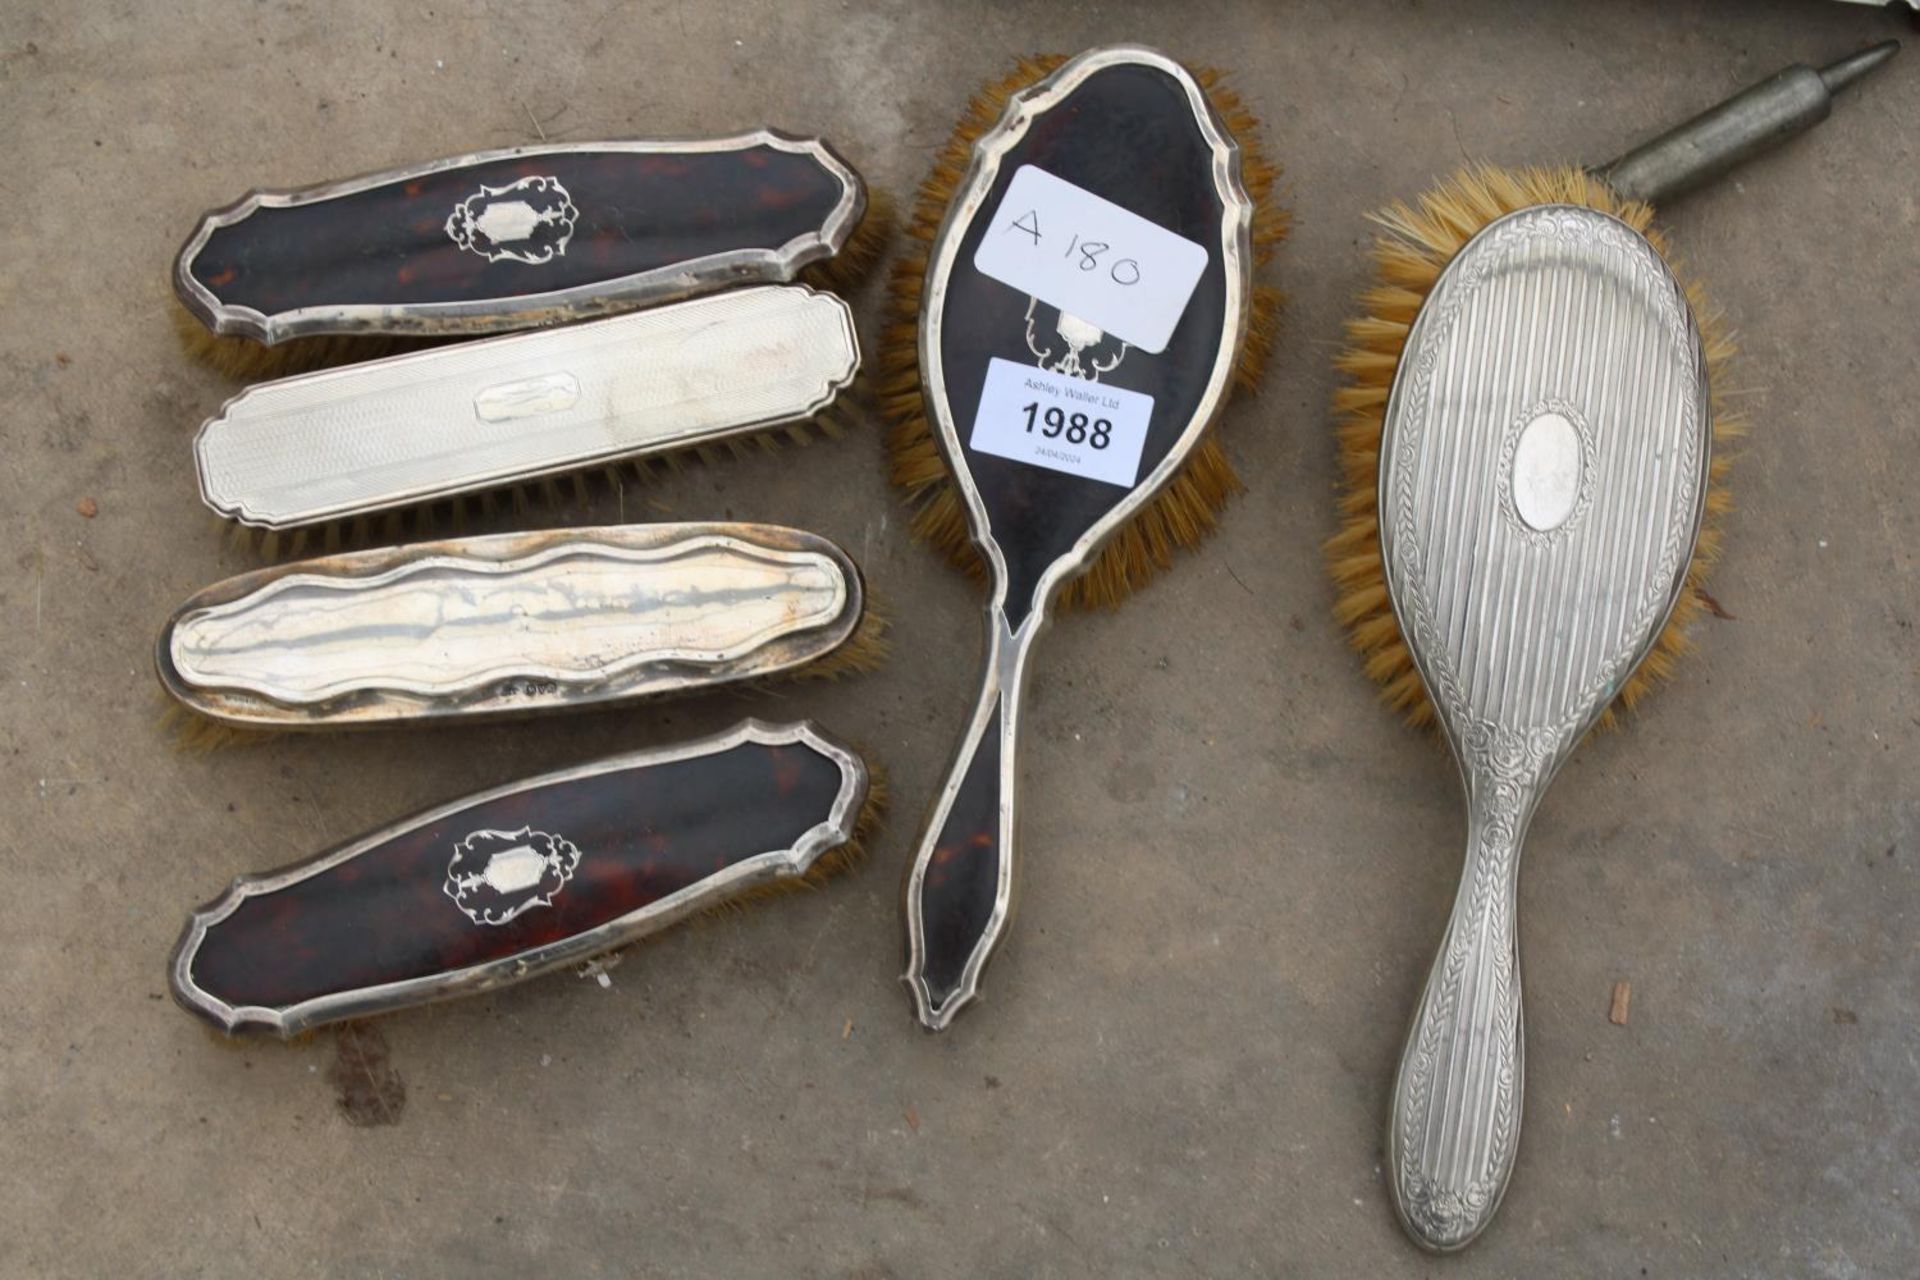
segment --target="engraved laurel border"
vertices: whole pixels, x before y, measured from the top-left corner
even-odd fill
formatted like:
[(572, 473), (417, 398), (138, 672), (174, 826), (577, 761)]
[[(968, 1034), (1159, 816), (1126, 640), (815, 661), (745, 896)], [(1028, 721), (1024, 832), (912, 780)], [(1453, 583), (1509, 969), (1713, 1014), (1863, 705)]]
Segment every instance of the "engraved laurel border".
[[(1536, 238), (1577, 241), (1595, 239), (1620, 252), (1644, 286), (1675, 350), (1698, 352), (1698, 335), (1671, 274), (1645, 239), (1620, 220), (1579, 206), (1549, 205), (1522, 210), (1499, 219), (1474, 238), (1480, 252), (1462, 249), (1455, 259), (1459, 271), (1443, 280), (1418, 325), (1433, 335), (1396, 382), (1389, 417), (1397, 448), (1416, 458), (1423, 443), (1423, 424), (1442, 345), (1438, 337), (1456, 327), (1465, 304), (1517, 246)], [(1450, 657), (1439, 642), (1425, 588), (1424, 557), (1418, 565), (1387, 555), (1389, 591), (1404, 626), (1420, 641), (1414, 651), (1426, 686), (1454, 717), (1464, 722), (1472, 716)], [(1649, 573), (1633, 617), (1622, 624), (1621, 633), (1648, 635), (1670, 610), (1677, 593), (1676, 570), (1692, 548), (1700, 517), (1697, 504), (1675, 504), (1654, 572)], [(1409, 549), (1417, 547), (1413, 466), (1410, 461), (1382, 471), (1379, 509), (1391, 515), (1392, 542)], [(1699, 397), (1687, 397), (1682, 404), (1683, 426), (1678, 466), (1696, 490), (1703, 486), (1705, 465)], [(1581, 708), (1619, 682), (1642, 655), (1639, 646), (1623, 646), (1569, 701), (1569, 707)], [(1569, 730), (1580, 717), (1563, 713), (1549, 727)], [(1396, 408), (1404, 394), (1405, 410)]]

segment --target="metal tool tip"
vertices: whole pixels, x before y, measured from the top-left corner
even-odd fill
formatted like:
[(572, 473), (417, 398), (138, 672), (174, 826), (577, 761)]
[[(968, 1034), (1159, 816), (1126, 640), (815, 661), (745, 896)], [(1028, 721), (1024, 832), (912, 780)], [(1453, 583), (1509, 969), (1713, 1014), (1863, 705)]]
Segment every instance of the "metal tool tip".
[(1888, 39), (1859, 51), (1820, 69), (1819, 74), (1829, 93), (1836, 94), (1868, 75), (1899, 52), (1902, 43), (1896, 39)]

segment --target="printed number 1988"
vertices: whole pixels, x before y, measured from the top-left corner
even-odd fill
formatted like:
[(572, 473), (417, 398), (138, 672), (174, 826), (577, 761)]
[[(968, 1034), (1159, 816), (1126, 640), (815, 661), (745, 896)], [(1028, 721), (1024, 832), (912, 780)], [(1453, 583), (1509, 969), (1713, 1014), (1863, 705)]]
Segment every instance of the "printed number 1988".
[(1140, 392), (1058, 374), (992, 356), (975, 410), (967, 445), (976, 452), (1093, 481), (1125, 487), (1135, 484), (1152, 420), (1153, 398)]
[(1040, 404), (1034, 402), (1023, 406), (1022, 411), (1026, 416), (1025, 433), (1035, 434), (1036, 422), (1045, 423), (1038, 434), (1050, 439), (1064, 436), (1068, 443), (1077, 445), (1085, 443), (1096, 449), (1106, 449), (1111, 442), (1112, 423), (1106, 418), (1089, 419), (1089, 415), (1078, 412), (1069, 415), (1058, 405), (1048, 406), (1042, 414)]

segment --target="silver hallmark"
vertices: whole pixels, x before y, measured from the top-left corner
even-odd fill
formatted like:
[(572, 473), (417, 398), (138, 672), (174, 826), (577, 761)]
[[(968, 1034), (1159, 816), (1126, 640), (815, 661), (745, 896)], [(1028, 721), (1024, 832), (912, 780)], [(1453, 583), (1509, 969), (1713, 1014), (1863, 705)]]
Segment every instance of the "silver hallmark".
[(818, 535), (776, 526), (733, 522), (618, 526), (493, 535), (357, 551), (260, 570), (207, 588), (178, 608), (160, 637), (156, 661), (165, 688), (188, 708), (218, 721), (256, 728), (324, 728), (528, 712), (644, 697), (765, 676), (803, 665), (836, 650), (857, 628), (866, 605), (859, 573), (842, 549)]
[(492, 262), (509, 260), (531, 265), (543, 264), (564, 255), (575, 226), (577, 211), (566, 188), (555, 176), (526, 176), (502, 188), (480, 184), (479, 190), (454, 207), (444, 226), (453, 243)]
[(857, 373), (860, 357), (851, 312), (840, 298), (804, 287), (763, 285), (598, 321), (442, 347), (257, 385), (242, 391), (201, 427), (194, 448), (202, 498), (214, 511), (248, 525), (274, 529), (345, 518), (716, 441), (807, 419), (833, 402)]
[(1508, 1181), (1518, 1144), (1524, 1083), (1521, 990), (1514, 913), (1520, 850), (1532, 815), (1551, 779), (1655, 642), (1683, 585), (1702, 517), (1710, 436), (1704, 353), (1683, 292), (1651, 244), (1623, 223), (1582, 207), (1541, 205), (1494, 220), (1449, 263), (1412, 327), (1385, 417), (1379, 491), (1383, 563), (1395, 614), (1460, 766), (1468, 809), (1468, 847), (1461, 885), (1398, 1069), (1388, 1140), (1394, 1203), (1412, 1235), (1430, 1249), (1459, 1249), (1488, 1224)]
[(523, 827), (516, 831), (479, 830), (456, 842), (442, 890), (474, 924), (497, 926), (504, 924), (535, 908), (550, 905), (571, 878), (582, 856), (579, 848), (563, 837)]

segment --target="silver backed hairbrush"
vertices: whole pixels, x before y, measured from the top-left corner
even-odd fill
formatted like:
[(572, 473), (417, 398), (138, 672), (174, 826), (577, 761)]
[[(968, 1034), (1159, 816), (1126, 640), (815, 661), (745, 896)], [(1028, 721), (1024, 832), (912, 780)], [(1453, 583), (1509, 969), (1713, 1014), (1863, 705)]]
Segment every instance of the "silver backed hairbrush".
[(155, 660), (162, 685), (181, 707), (223, 728), (263, 730), (352, 728), (530, 713), (627, 701), (785, 674), (830, 674), (873, 667), (884, 654), (883, 624), (870, 612), (860, 572), (841, 547), (816, 534), (777, 526), (729, 522), (632, 525), (487, 535), (356, 551), (256, 570), (203, 589), (177, 608), (160, 635)]
[(1543, 205), (1492, 222), (1449, 265), (1413, 326), (1386, 415), (1380, 465), (1380, 543), (1393, 609), (1459, 766), (1468, 806), (1467, 851), (1461, 886), (1399, 1067), (1388, 1139), (1398, 1204), (1422, 1235), (1447, 1245), (1446, 1223), (1478, 1231), (1503, 1193), (1519, 1142), (1523, 1078), (1522, 1010), (1514, 905), (1521, 848), (1531, 817), (1555, 774), (1652, 647), (1684, 583), (1703, 515), (1711, 437), (1704, 351), (1683, 291), (1653, 247), (1624, 223), (1583, 207)]
[(1459, 762), (1468, 804), (1468, 857), (1451, 918), (1408, 1036), (1389, 1117), (1389, 1192), (1404, 1228), (1423, 1249), (1462, 1249), (1491, 1223), (1512, 1172), (1523, 1114), (1522, 1016), (1514, 906), (1521, 843), (1547, 784), (1589, 727), (1636, 703), (1676, 667), (1707, 597), (1698, 588), (1718, 552), (1730, 456), (1717, 447), (1744, 427), (1728, 378), (1735, 344), (1698, 283), (1679, 283), (1649, 201), (1678, 193), (1824, 120), (1835, 96), (1886, 63), (1899, 46), (1888, 41), (1823, 67), (1792, 66), (1603, 166), (1504, 168), (1477, 162), (1375, 215), (1374, 272), (1337, 360), (1342, 530), (1326, 544), (1338, 617), (1387, 703), (1415, 724), (1441, 726)]

